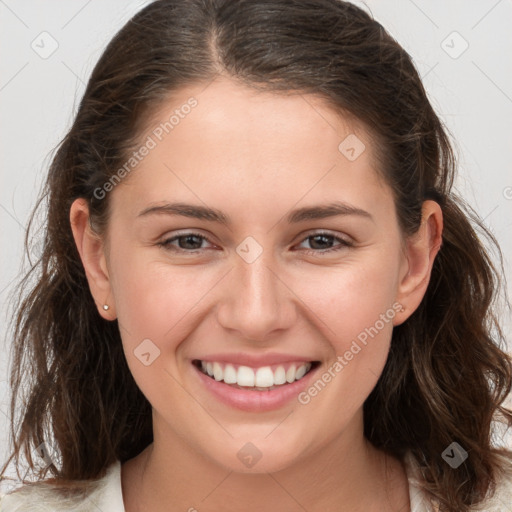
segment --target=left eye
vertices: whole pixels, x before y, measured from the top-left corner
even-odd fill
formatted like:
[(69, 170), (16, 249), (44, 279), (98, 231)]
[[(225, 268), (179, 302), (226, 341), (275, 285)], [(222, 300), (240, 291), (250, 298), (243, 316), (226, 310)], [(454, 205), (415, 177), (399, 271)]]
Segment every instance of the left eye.
[[(306, 249), (306, 252), (312, 254), (319, 254), (319, 255), (327, 253), (334, 251), (338, 251), (348, 247), (352, 247), (352, 243), (344, 239), (328, 233), (319, 232), (317, 233), (311, 234), (304, 239), (301, 243), (308, 242), (314, 249)], [(330, 245), (335, 242), (338, 242), (338, 244), (330, 247), (326, 247), (326, 245)], [(318, 244), (320, 246), (318, 249)], [(315, 246), (317, 246), (316, 251)]]

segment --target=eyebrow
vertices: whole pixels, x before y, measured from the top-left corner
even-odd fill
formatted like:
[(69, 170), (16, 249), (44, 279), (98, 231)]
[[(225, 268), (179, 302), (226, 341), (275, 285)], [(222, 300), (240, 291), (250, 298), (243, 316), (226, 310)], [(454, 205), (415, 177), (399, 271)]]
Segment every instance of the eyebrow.
[[(182, 203), (166, 203), (147, 207), (138, 214), (138, 217), (143, 217), (155, 214), (164, 215), (162, 214), (182, 216), (214, 222), (227, 226), (231, 224), (231, 219), (219, 210), (205, 206)], [(322, 219), (337, 216), (359, 216), (373, 221), (373, 217), (369, 212), (345, 203), (339, 202), (333, 202), (328, 204), (305, 207), (293, 210), (286, 215), (287, 223), (294, 224), (310, 220)]]

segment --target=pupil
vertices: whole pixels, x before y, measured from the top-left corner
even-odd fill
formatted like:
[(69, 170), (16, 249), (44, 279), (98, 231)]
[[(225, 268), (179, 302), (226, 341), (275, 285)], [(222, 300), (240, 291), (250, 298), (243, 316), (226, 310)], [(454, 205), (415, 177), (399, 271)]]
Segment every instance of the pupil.
[[(321, 239), (328, 244), (328, 242), (331, 237), (326, 235), (316, 235), (312, 237), (313, 244), (312, 242), (311, 245), (312, 246), (315, 248), (314, 246), (316, 245), (315, 239)], [(322, 244), (323, 243), (320, 243), (320, 247), (315, 247), (321, 249), (325, 248), (325, 244), (323, 247)]]
[[(201, 243), (201, 239), (197, 236), (193, 235), (190, 235), (186, 236), (180, 237), (180, 243), (181, 244), (179, 244), (181, 248), (194, 249), (200, 248)], [(191, 239), (197, 239), (195, 240), (199, 242), (199, 247), (194, 247), (186, 246)], [(182, 240), (186, 240), (186, 241), (183, 245), (181, 242)], [(193, 245), (195, 243), (191, 242), (192, 246)]]

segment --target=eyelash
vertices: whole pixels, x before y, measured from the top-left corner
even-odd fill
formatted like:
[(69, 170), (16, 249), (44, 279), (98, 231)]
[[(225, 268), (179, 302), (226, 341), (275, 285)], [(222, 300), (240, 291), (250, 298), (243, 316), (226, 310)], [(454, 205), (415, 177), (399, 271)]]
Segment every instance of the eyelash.
[[(345, 248), (353, 247), (353, 243), (329, 233), (325, 232), (318, 232), (309, 235), (300, 242), (301, 243), (308, 239), (320, 236), (324, 236), (340, 242), (338, 246), (323, 250), (305, 250), (305, 254), (321, 255), (332, 252), (338, 251)], [(190, 232), (186, 232), (160, 242), (157, 245), (171, 251), (176, 252), (188, 253), (195, 254), (199, 253), (202, 249), (189, 250), (178, 248), (171, 246), (171, 243), (181, 238), (184, 238), (192, 236), (197, 237), (210, 243), (207, 237), (198, 233)]]

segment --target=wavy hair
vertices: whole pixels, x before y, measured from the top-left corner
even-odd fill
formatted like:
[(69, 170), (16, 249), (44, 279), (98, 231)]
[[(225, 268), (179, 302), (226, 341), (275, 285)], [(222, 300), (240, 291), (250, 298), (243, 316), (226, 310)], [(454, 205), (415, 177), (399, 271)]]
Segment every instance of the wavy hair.
[[(512, 412), (503, 405), (512, 388), (512, 365), (495, 312), (504, 270), (498, 243), (473, 210), (451, 190), (457, 165), (447, 132), (432, 107), (410, 56), (370, 14), (348, 2), (329, 0), (155, 0), (135, 15), (112, 39), (93, 70), (71, 128), (56, 149), (45, 184), (28, 226), (32, 228), (37, 211), (44, 207), (44, 244), (41, 254), (20, 283), (12, 330), (11, 411), (12, 452), (5, 466), (25, 455), (30, 470), (41, 480), (49, 471), (57, 482), (83, 482), (101, 477), (111, 463), (133, 458), (152, 442), (151, 406), (137, 386), (126, 363), (117, 322), (106, 322), (97, 312), (72, 235), (69, 218), (70, 205), (77, 198), (87, 199), (96, 231), (103, 233), (109, 218), (109, 197), (99, 200), (96, 193), (130, 156), (147, 123), (174, 91), (191, 84), (209, 82), (221, 73), (257, 90), (284, 93), (290, 91), (320, 96), (337, 112), (356, 118), (374, 138), (380, 172), (392, 189), (401, 230), (406, 237), (415, 233), (420, 226), (422, 202), (430, 198), (440, 204), (444, 219), (443, 239), (424, 299), (409, 319), (394, 329), (388, 359), (380, 379), (364, 404), (364, 434), (375, 446), (400, 459), (410, 450), (421, 466), (421, 486), (448, 512), (465, 512), (494, 490), (499, 473), (508, 466), (511, 453), (493, 442), (493, 427), (497, 421), (512, 426)], [(58, 449), (60, 462), (39, 470), (30, 453), (45, 440)], [(448, 466), (440, 455), (455, 440), (470, 454), (457, 471)], [(30, 239), (29, 228), (25, 242), (27, 252)]]

